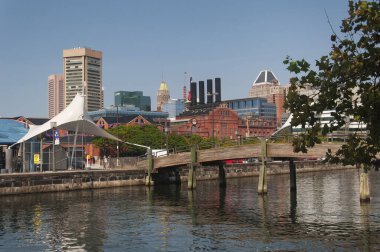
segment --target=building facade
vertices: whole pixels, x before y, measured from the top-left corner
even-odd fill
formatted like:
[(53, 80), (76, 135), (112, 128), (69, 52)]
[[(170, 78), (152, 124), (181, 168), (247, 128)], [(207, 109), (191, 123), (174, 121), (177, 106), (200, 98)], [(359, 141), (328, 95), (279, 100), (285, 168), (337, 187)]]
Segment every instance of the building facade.
[(157, 96), (157, 111), (162, 111), (163, 107), (163, 105), (167, 103), (168, 102), (170, 98), (170, 94), (168, 86), (166, 82), (162, 81), (160, 84), (159, 91), (158, 89)]
[(126, 116), (122, 116), (118, 118), (116, 117), (102, 117), (98, 120), (95, 123), (100, 127), (104, 129), (109, 129), (113, 127), (120, 126), (139, 126), (150, 125), (154, 123), (154, 122), (140, 115), (128, 115)]
[(136, 117), (136, 116), (140, 115), (147, 119), (151, 119), (152, 120), (162, 118), (168, 118), (168, 113), (166, 112), (148, 111), (141, 111), (136, 107), (132, 105), (125, 105), (127, 106), (116, 107), (118, 106), (113, 106), (100, 109), (100, 110), (88, 112), (88, 114), (94, 122), (98, 120), (102, 117), (118, 117), (120, 118), (124, 116), (132, 116)]
[(118, 91), (114, 93), (114, 101), (115, 106), (118, 106), (133, 105), (143, 111), (151, 111), (151, 100), (150, 96), (143, 96), (143, 92), (141, 91)]
[(231, 109), (218, 103), (219, 104), (210, 104), (193, 106), (191, 110), (186, 111), (176, 117), (176, 121), (171, 122), (170, 132), (176, 134), (189, 136), (194, 134), (206, 138), (212, 137), (220, 139), (235, 139), (240, 134), (239, 129), (239, 119), (237, 113)]
[(244, 99), (240, 99), (230, 100), (224, 101), (227, 107), (234, 110), (238, 114), (239, 118), (244, 122), (242, 126), (240, 122), (238, 127), (243, 128), (239, 131), (247, 137), (252, 136), (267, 136), (272, 134), (276, 130), (277, 126), (277, 116), (276, 111), (277, 109), (275, 104), (270, 103), (269, 104), (265, 98), (246, 98)]
[(62, 74), (54, 74), (49, 76), (48, 77), (48, 117), (51, 118), (58, 114), (65, 108), (64, 97), (64, 79)]
[(276, 126), (280, 128), (281, 124), (282, 114), (286, 112), (284, 108), (284, 104), (286, 96), (288, 92), (289, 85), (281, 85), (275, 75), (269, 69), (261, 71), (252, 85), (251, 89), (249, 92), (249, 97), (256, 98), (263, 98), (267, 99), (268, 103), (275, 104), (276, 108)]
[(238, 115), (243, 119), (250, 117), (253, 119), (261, 119), (266, 121), (270, 121), (274, 123), (276, 122), (276, 105), (267, 102), (267, 99), (263, 98), (245, 98), (243, 99), (238, 99), (223, 101), (228, 105), (226, 106), (230, 108), (237, 112)]
[(64, 71), (65, 102), (65, 106), (68, 106), (74, 98), (77, 93), (85, 94), (85, 110), (90, 111), (95, 111), (101, 109), (104, 103), (103, 98), (104, 97), (102, 83), (102, 52), (90, 49), (91, 48), (82, 48), (78, 48), (68, 49), (63, 51)]
[(184, 112), (185, 108), (185, 101), (182, 99), (169, 99), (167, 103), (165, 104), (163, 104), (163, 112), (167, 112), (169, 114), (169, 118), (176, 118), (180, 113)]

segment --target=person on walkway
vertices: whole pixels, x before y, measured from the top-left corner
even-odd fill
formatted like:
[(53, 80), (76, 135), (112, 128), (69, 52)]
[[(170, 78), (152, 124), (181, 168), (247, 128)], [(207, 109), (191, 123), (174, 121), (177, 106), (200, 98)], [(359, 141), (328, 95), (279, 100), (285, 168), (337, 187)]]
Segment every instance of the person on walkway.
[(107, 169), (108, 160), (106, 156), (104, 156), (103, 163), (104, 169)]

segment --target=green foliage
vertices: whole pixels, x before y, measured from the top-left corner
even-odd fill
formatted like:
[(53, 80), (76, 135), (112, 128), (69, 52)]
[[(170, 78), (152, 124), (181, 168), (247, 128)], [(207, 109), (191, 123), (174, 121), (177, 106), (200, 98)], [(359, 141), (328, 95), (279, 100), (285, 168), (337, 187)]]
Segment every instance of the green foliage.
[[(284, 60), (288, 70), (297, 75), (291, 79), (291, 86), (287, 97), (286, 106), (293, 115), (292, 126), (301, 125), (305, 130), (298, 138), (293, 139), (294, 150), (306, 152), (308, 148), (319, 142), (319, 135), (334, 131), (345, 125), (347, 116), (351, 116), (361, 124), (366, 124), (368, 134), (365, 139), (360, 138), (358, 134), (354, 133), (346, 144), (334, 155), (329, 152), (328, 159), (333, 162), (341, 162), (345, 164), (363, 164), (369, 167), (375, 163), (376, 159), (375, 155), (380, 151), (380, 86), (379, 82), (380, 74), (380, 1), (369, 2), (365, 1), (349, 1), (348, 17), (342, 21), (340, 29), (342, 38), (335, 34), (331, 35), (332, 49), (330, 53), (316, 61), (316, 71), (312, 70), (305, 60), (294, 60), (288, 57)], [(322, 130), (315, 115), (331, 109), (336, 109), (330, 126), (325, 126)], [(317, 90), (318, 100), (311, 96), (301, 95), (297, 91), (303, 89), (308, 85)]]
[[(151, 125), (147, 125), (145, 126), (119, 126), (106, 130), (111, 134), (121, 139), (122, 141), (142, 145), (151, 147), (153, 149), (166, 149), (166, 139), (167, 141), (169, 151), (190, 151), (190, 146), (196, 145), (211, 146), (211, 139), (204, 139), (197, 135), (188, 136), (183, 136), (175, 134), (169, 134), (168, 136), (156, 127)], [(101, 149), (102, 155), (117, 156), (117, 151), (116, 147), (117, 145), (116, 141), (115, 141), (98, 137), (93, 140), (94, 144)], [(146, 153), (146, 149), (144, 148), (124, 143), (119, 143), (119, 157), (128, 156), (138, 156)]]

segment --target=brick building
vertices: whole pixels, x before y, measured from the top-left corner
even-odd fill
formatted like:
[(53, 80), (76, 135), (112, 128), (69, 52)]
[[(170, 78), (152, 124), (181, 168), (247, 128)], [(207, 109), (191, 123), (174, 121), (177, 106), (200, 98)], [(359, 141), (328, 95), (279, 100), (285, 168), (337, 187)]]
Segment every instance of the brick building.
[(150, 125), (154, 122), (149, 119), (145, 118), (144, 117), (140, 115), (134, 116), (129, 116), (123, 116), (118, 118), (116, 117), (102, 117), (96, 121), (96, 124), (100, 127), (104, 129), (108, 129), (113, 127), (123, 125), (123, 126), (127, 126), (138, 125), (136, 126)]
[(170, 132), (188, 136), (195, 134), (205, 138), (211, 137), (214, 135), (215, 138), (222, 139), (237, 139), (238, 137), (269, 136), (275, 131), (276, 127), (274, 120), (268, 120), (261, 118), (250, 118), (252, 117), (240, 118), (235, 110), (228, 108), (227, 103), (223, 102), (218, 103), (203, 105), (197, 105), (192, 107), (188, 110), (176, 117), (176, 120), (171, 122)]
[(176, 133), (182, 135), (190, 135), (195, 134), (205, 138), (215, 136), (213, 137), (221, 139), (225, 138), (236, 139), (236, 134), (239, 129), (238, 124), (239, 119), (237, 113), (231, 109), (230, 109), (220, 104), (216, 104), (198, 105), (194, 106), (189, 110), (183, 113), (176, 117), (176, 121), (172, 122), (170, 130), (171, 133)]

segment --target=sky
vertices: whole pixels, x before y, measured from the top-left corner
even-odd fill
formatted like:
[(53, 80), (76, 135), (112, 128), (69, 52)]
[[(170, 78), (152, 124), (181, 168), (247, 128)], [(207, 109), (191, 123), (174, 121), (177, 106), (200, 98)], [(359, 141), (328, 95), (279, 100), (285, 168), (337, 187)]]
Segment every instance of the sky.
[(182, 90), (185, 80), (189, 89), (189, 77), (196, 81), (219, 77), (222, 79), (222, 100), (242, 98), (247, 98), (252, 84), (261, 70), (271, 69), (282, 84), (287, 84), (291, 76), (283, 62), (287, 54), (295, 59), (305, 59), (312, 63), (321, 56), (327, 54), (331, 47), (330, 37), (332, 31), (325, 13), (326, 11), (333, 28), (338, 31), (342, 20), (347, 16), (348, 2), (344, 0), (272, 0), (268, 1), (250, 0), (125, 0), (103, 1), (99, 0), (63, 1), (33, 0), (0, 0), (0, 116), (5, 117), (19, 116), (36, 117), (48, 117), (47, 80), (49, 75), (63, 72), (63, 50), (75, 47), (88, 47), (103, 52), (103, 83), (105, 91), (105, 107), (114, 103), (114, 91), (143, 91), (145, 95), (151, 96), (153, 110), (156, 106), (156, 95), (162, 78), (169, 86), (171, 98), (182, 98)]

